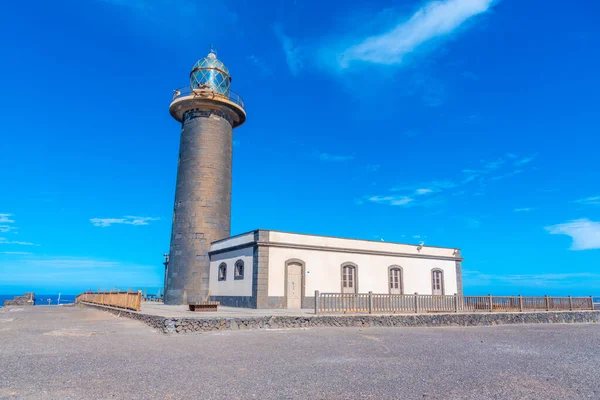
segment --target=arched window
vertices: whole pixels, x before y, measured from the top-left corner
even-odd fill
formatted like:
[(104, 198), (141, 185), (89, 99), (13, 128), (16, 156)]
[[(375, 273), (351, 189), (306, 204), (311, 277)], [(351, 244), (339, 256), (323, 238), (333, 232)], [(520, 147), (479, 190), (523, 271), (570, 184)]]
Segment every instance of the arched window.
[(236, 261), (234, 269), (234, 280), (243, 280), (244, 278), (244, 264), (243, 260), (239, 259), (241, 260)]
[(435, 295), (443, 295), (444, 293), (444, 288), (443, 271), (439, 269), (435, 269), (433, 270), (432, 271), (432, 294)]
[(222, 263), (219, 265), (218, 274), (218, 281), (225, 281), (226, 279), (227, 271), (227, 267), (226, 263)]
[(397, 266), (389, 266), (389, 294), (403, 294), (403, 280), (402, 271), (401, 267)]
[(357, 293), (357, 286), (358, 288), (357, 279), (357, 265), (352, 263), (346, 263), (342, 265), (342, 293)]

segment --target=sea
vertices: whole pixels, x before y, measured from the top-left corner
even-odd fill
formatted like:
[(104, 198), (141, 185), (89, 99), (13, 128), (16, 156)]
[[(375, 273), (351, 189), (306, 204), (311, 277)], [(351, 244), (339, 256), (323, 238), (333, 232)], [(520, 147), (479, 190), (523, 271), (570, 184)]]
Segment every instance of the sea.
[[(64, 304), (71, 304), (75, 302), (76, 295), (68, 294), (39, 294), (35, 293), (35, 306), (46, 306), (51, 305), (55, 306), (59, 304), (63, 305)], [(22, 296), (23, 293), (15, 295), (10, 295), (0, 294), (0, 308), (2, 308), (5, 300), (12, 300), (16, 296)], [(59, 295), (60, 297), (60, 303), (59, 302)]]

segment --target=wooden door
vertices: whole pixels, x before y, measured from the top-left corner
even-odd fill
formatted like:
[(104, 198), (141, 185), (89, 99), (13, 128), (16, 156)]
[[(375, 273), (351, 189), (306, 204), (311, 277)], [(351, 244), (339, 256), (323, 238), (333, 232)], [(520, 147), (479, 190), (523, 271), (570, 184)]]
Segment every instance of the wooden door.
[(302, 287), (302, 266), (299, 264), (289, 264), (287, 268), (287, 309), (301, 309)]
[(351, 266), (344, 266), (342, 273), (342, 293), (356, 293), (356, 271), (355, 267)]
[(438, 270), (434, 270), (433, 272), (432, 270), (432, 294), (435, 295), (443, 295), (443, 282), (442, 271)]
[(390, 271), (389, 284), (390, 282), (390, 294), (402, 294), (401, 274), (401, 270), (397, 268), (391, 268)]

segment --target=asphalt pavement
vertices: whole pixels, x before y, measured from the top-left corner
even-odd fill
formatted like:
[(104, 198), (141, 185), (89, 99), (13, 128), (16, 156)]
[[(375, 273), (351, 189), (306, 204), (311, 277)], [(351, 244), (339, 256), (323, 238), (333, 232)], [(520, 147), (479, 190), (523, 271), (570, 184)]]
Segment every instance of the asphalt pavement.
[(322, 328), (287, 330), (231, 331), (189, 335), (164, 335), (139, 322), (93, 309), (70, 307), (32, 307), (0, 311), (0, 398), (55, 399), (429, 399), (600, 399), (600, 324), (509, 325), (482, 327), (406, 328)]

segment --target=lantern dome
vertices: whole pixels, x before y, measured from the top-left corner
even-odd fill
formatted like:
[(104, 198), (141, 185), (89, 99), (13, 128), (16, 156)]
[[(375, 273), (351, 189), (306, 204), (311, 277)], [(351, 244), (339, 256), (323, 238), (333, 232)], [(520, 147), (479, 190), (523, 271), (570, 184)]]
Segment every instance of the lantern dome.
[(212, 48), (206, 57), (201, 59), (196, 62), (190, 74), (190, 86), (192, 90), (197, 89), (206, 89), (229, 96), (229, 91), (231, 79), (228, 69), (223, 62), (218, 59), (215, 52)]

